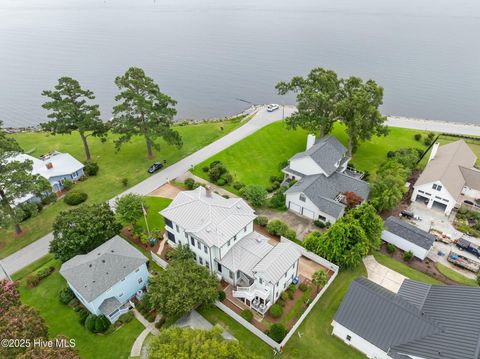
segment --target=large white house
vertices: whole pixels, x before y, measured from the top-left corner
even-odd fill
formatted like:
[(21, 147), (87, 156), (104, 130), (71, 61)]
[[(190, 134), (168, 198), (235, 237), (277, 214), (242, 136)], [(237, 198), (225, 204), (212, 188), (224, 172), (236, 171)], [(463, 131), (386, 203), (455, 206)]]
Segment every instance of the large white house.
[[(27, 154), (22, 153), (8, 159), (10, 162), (17, 161), (19, 162), (32, 161), (32, 174), (39, 175), (48, 180), (52, 188), (52, 192), (58, 192), (62, 190), (64, 181), (67, 180), (74, 182), (80, 179), (84, 173), (84, 164), (83, 164), (68, 153), (53, 152), (38, 158), (36, 158)], [(17, 204), (33, 200), (35, 195), (31, 194), (17, 201)]]
[(298, 153), (289, 160), (289, 165), (283, 169), (287, 182), (294, 180), (298, 181), (286, 191), (286, 205), (289, 210), (306, 217), (332, 223), (343, 216), (346, 206), (344, 193), (353, 192), (363, 200), (367, 199), (370, 191), (368, 183), (361, 180), (362, 174), (347, 167), (350, 159), (347, 155), (347, 150), (333, 135), (317, 139), (311, 133), (307, 138), (306, 151)]
[(256, 217), (253, 209), (241, 198), (234, 198), (226, 199), (203, 187), (199, 187), (195, 190), (180, 192), (169, 206), (159, 213), (165, 218), (166, 235), (170, 244), (175, 247), (180, 244), (189, 246), (193, 253), (198, 264), (206, 266), (210, 271), (234, 287), (233, 295), (258, 312), (264, 314), (293, 280), (297, 276), (299, 260), (301, 253), (294, 244), (288, 242), (270, 243), (268, 238), (253, 230), (253, 221)]
[(474, 167), (477, 158), (464, 140), (460, 140), (441, 146), (436, 142), (432, 147), (431, 153), (427, 165), (415, 184), (411, 200), (426, 204), (427, 207), (437, 209), (449, 215), (451, 211), (456, 205), (460, 205), (465, 200), (474, 200), (480, 198), (480, 171)]
[(464, 359), (478, 359), (480, 355), (480, 317), (476, 314), (480, 305), (480, 288), (461, 286), (431, 285), (406, 279), (402, 284), (398, 293), (394, 293), (362, 276), (352, 282), (332, 322), (333, 334), (370, 358), (381, 359), (431, 359), (435, 358)]
[(66, 280), (69, 286), (80, 301), (90, 312), (96, 315), (105, 315), (111, 322), (115, 322), (121, 314), (127, 312), (130, 306), (129, 300), (147, 285), (148, 277), (148, 272), (146, 264), (148, 260), (141, 252), (119, 236), (116, 236), (85, 255), (77, 255), (61, 265), (60, 273)]

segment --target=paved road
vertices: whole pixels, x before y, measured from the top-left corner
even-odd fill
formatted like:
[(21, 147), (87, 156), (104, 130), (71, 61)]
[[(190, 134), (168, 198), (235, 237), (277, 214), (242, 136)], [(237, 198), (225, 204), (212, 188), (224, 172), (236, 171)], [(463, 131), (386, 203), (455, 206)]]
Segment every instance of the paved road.
[[(197, 164), (205, 160), (258, 130), (263, 127), (269, 124), (282, 119), (283, 113), (282, 108), (272, 113), (267, 112), (265, 107), (261, 107), (250, 121), (232, 132), (172, 165), (144, 180), (118, 196), (128, 193), (134, 193), (146, 195), (167, 182), (183, 174)], [(54, 238), (51, 232), (45, 236), (0, 261), (7, 273), (12, 274), (18, 271), (39, 259), (48, 253), (49, 242)], [(296, 109), (292, 106), (285, 106), (284, 114), (286, 118)], [(115, 199), (114, 198), (110, 200), (111, 205)], [(2, 271), (0, 278), (4, 277)]]

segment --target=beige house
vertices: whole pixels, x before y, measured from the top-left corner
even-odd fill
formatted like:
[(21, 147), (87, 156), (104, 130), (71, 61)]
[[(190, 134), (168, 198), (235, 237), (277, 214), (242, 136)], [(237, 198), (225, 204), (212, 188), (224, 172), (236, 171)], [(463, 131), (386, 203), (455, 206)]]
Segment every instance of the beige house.
[(460, 140), (441, 146), (437, 143), (433, 145), (429, 159), (426, 167), (414, 185), (414, 190), (410, 200), (423, 203), (429, 208), (438, 209), (448, 215), (455, 206), (462, 204), (465, 200), (473, 202), (476, 199), (480, 198), (480, 171), (474, 168), (477, 158), (464, 140)]

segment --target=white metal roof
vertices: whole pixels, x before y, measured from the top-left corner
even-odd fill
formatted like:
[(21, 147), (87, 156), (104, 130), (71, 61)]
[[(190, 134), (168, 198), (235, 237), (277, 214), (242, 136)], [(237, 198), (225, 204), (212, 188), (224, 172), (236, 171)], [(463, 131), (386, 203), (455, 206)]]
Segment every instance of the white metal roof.
[(281, 242), (274, 247), (252, 270), (255, 273), (260, 273), (263, 275), (273, 283), (277, 282), (300, 257), (301, 253), (293, 243), (285, 242)]
[(178, 194), (170, 205), (160, 212), (161, 215), (182, 227), (189, 233), (203, 240), (207, 245), (221, 247), (236, 234), (255, 219), (254, 211), (242, 198), (234, 198), (226, 199), (214, 193), (207, 194), (207, 190), (203, 187), (199, 187), (191, 191), (183, 191)]

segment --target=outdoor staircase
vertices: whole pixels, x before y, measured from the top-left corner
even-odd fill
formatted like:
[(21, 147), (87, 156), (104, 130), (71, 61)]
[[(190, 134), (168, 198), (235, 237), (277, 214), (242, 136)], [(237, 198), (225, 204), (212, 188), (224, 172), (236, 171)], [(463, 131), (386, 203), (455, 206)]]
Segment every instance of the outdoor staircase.
[(268, 299), (270, 293), (270, 289), (266, 287), (261, 286), (255, 283), (254, 282), (251, 286), (247, 287), (238, 287), (232, 293), (234, 297), (239, 298), (244, 298), (249, 300), (252, 301), (257, 297), (264, 299)]

